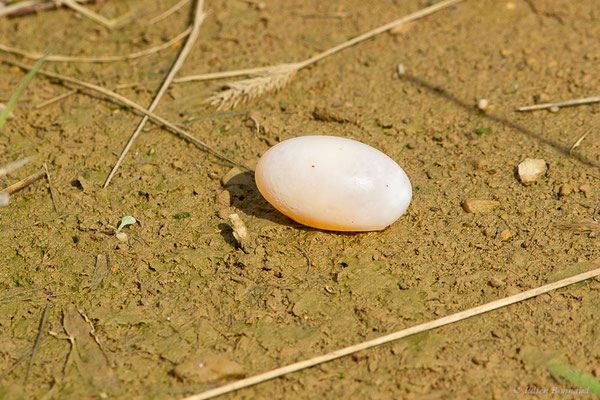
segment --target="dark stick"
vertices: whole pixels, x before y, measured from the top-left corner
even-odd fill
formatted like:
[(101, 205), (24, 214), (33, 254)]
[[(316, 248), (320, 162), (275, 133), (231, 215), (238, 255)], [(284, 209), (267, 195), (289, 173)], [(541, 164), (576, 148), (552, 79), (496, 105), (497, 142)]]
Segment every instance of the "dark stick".
[(28, 380), (37, 350), (41, 341), (42, 335), (43, 330), (48, 318), (48, 312), (50, 305), (46, 304), (41, 318), (35, 343), (31, 351), (31, 355), (27, 369), (26, 376), (24, 380), (24, 384), (26, 384)]
[(46, 175), (46, 171), (42, 170), (37, 172), (14, 184), (0, 191), (0, 193), (7, 193), (10, 195), (24, 188), (43, 177)]

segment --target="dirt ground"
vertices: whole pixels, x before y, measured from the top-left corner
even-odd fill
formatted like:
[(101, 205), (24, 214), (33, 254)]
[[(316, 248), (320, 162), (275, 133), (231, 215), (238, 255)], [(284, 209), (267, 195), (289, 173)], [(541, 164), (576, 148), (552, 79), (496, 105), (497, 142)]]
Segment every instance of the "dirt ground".
[[(47, 182), (42, 179), (12, 196), (10, 205), (0, 209), (0, 398), (83, 398), (180, 399), (207, 389), (456, 312), (597, 267), (600, 251), (592, 217), (600, 196), (600, 108), (599, 104), (525, 113), (514, 112), (516, 106), (600, 95), (600, 9), (596, 0), (468, 0), (394, 32), (382, 34), (300, 71), (283, 90), (231, 111), (218, 111), (202, 102), (225, 81), (174, 83), (155, 111), (234, 160), (251, 168), (269, 147), (287, 138), (318, 133), (357, 139), (383, 151), (405, 168), (415, 191), (408, 212), (384, 232), (336, 233), (302, 227), (274, 210), (258, 193), (251, 172), (241, 173), (225, 185), (220, 180), (232, 167), (154, 124), (147, 125), (106, 190), (102, 184), (141, 116), (102, 95), (83, 90), (48, 104), (42, 103), (77, 87), (36, 75), (0, 136), (0, 165), (30, 155), (36, 160), (0, 181), (3, 188), (48, 164), (59, 207), (54, 209)], [(590, 280), (493, 312), (360, 353), (228, 395), (222, 398), (318, 398), (425, 399), (594, 398), (592, 393), (551, 394), (551, 390), (574, 390), (580, 387), (551, 373), (553, 361), (596, 379), (600, 376), (600, 280)], [(371, 29), (434, 3), (421, 0), (276, 1), (206, 0), (207, 15), (198, 40), (178, 76), (301, 61)], [(134, 20), (112, 31), (66, 8), (10, 18), (0, 18), (0, 43), (40, 53), (56, 38), (53, 54), (88, 56), (127, 54), (164, 43), (190, 26), (193, 4), (152, 25), (149, 21), (176, 3), (170, 0), (107, 1), (90, 9), (110, 18), (132, 12)], [(148, 107), (183, 42), (148, 57), (102, 64), (46, 62), (45, 69), (99, 84)], [(528, 187), (516, 175), (516, 166), (526, 158), (545, 159), (549, 172)], [(4, 63), (0, 64), (0, 102), (6, 103), (24, 76), (24, 71)], [(251, 242), (245, 252), (236, 245), (227, 215), (237, 212), (250, 230)], [(466, 199), (496, 200), (500, 206), (484, 213), (466, 213), (460, 205)], [(129, 240), (121, 242), (113, 234), (123, 215), (139, 221), (123, 229)], [(562, 230), (558, 224), (575, 224), (587, 220), (587, 231)], [(315, 107), (337, 117), (338, 122), (315, 117)], [(0, 59), (34, 63), (4, 51)], [(484, 113), (475, 106), (482, 97), (490, 103)], [(587, 131), (588, 135), (573, 152), (569, 147)], [(44, 309), (47, 315), (35, 347)], [(405, 75), (397, 75), (397, 64), (404, 65)]]

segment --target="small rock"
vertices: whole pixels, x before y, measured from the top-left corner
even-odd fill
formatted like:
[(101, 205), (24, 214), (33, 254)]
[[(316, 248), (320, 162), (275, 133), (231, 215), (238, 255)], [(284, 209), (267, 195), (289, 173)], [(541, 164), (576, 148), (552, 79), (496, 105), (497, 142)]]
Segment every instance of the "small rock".
[(558, 106), (554, 105), (549, 108), (549, 111), (553, 113), (557, 113), (560, 109)]
[(526, 159), (518, 165), (518, 172), (519, 178), (522, 184), (527, 186), (534, 182), (546, 173), (548, 169), (546, 161), (542, 159), (530, 159)]
[(488, 283), (490, 287), (499, 288), (506, 286), (506, 284), (505, 282), (494, 277), (492, 277)]
[(224, 187), (227, 186), (231, 179), (240, 174), (244, 171), (236, 167), (232, 167), (226, 174), (221, 177), (221, 183)]
[(488, 168), (489, 166), (489, 162), (483, 158), (481, 158), (475, 157), (477, 158), (473, 158), (470, 160), (470, 164), (477, 170), (483, 170)]
[(481, 354), (480, 354), (473, 356), (471, 360), (475, 365), (481, 366), (485, 366), (485, 365), (487, 362), (487, 357)]
[(501, 204), (497, 201), (493, 200), (469, 199), (465, 199), (461, 204), (464, 211), (468, 213), (484, 213), (492, 210), (498, 207)]
[(548, 94), (544, 93), (541, 93), (535, 96), (534, 97), (534, 101), (538, 104), (548, 103), (550, 100), (550, 98)]
[(123, 242), (127, 242), (128, 238), (127, 234), (123, 232), (120, 232), (116, 234), (116, 238), (120, 241)]
[(224, 190), (217, 194), (216, 198), (215, 196), (215, 201), (217, 205), (220, 205), (224, 207), (230, 207), (231, 203), (231, 196), (229, 191), (225, 190)]
[(595, 377), (600, 377), (600, 368), (594, 368), (592, 371), (592, 375)]
[(505, 229), (500, 232), (499, 237), (501, 240), (505, 242), (508, 241), (512, 238), (512, 234), (509, 229)]
[(567, 184), (562, 184), (564, 185), (561, 185), (558, 193), (561, 197), (570, 195), (573, 191), (573, 187), (571, 185)]
[(483, 98), (480, 98), (477, 104), (478, 109), (482, 111), (483, 111), (487, 110), (489, 106), (489, 102), (487, 99)]
[(184, 166), (184, 163), (182, 161), (178, 160), (177, 160), (173, 162), (172, 165), (175, 169), (182, 170), (183, 170)]
[(401, 62), (399, 65), (398, 63), (396, 70), (398, 77), (401, 77), (405, 75), (406, 73), (404, 65)]
[(586, 198), (589, 197), (589, 194), (592, 190), (591, 185), (587, 184), (583, 184), (579, 187), (579, 191), (583, 193), (585, 193), (584, 194)]
[(216, 355), (209, 355), (207, 356), (197, 356), (176, 366), (173, 372), (175, 376), (182, 380), (187, 380), (201, 383), (205, 383), (218, 380), (233, 378), (241, 378), (245, 376), (245, 371), (243, 366), (222, 356)]
[(233, 235), (241, 249), (246, 253), (248, 253), (250, 242), (250, 236), (246, 227), (244, 223), (239, 216), (239, 215), (234, 213), (234, 214), (229, 215), (229, 219), (233, 230)]
[(495, 235), (496, 231), (493, 227), (489, 227), (485, 229), (483, 233), (484, 233), (484, 236), (489, 237), (491, 237)]

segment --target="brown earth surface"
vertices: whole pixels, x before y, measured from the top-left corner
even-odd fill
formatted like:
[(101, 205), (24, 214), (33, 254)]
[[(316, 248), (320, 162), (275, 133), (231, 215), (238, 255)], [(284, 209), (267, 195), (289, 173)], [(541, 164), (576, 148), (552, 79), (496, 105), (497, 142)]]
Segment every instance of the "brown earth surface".
[[(600, 95), (600, 10), (597, 0), (468, 0), (392, 33), (385, 33), (301, 70), (283, 90), (231, 111), (217, 111), (203, 103), (224, 81), (173, 83), (155, 111), (251, 170), (268, 147), (291, 137), (316, 134), (337, 135), (362, 141), (385, 152), (403, 167), (413, 183), (414, 197), (407, 213), (385, 231), (353, 234), (322, 231), (300, 226), (273, 209), (257, 192), (251, 172), (239, 174), (224, 187), (220, 180), (232, 167), (157, 126), (148, 123), (107, 189), (100, 188), (141, 116), (98, 93), (82, 90), (46, 105), (42, 103), (77, 87), (36, 75), (0, 135), (0, 166), (29, 155), (36, 160), (0, 181), (2, 188), (35, 172), (47, 161), (59, 207), (54, 208), (46, 181), (40, 180), (12, 196), (10, 205), (0, 210), (0, 398), (76, 398), (179, 399), (207, 389), (456, 312), (597, 267), (600, 255), (593, 216), (600, 186), (599, 104), (517, 114), (516, 106)], [(493, 398), (546, 398), (544, 390), (579, 388), (577, 384), (551, 374), (550, 360), (596, 378), (600, 375), (600, 281), (590, 280), (502, 309), (245, 389), (223, 398), (363, 398), (380, 399)], [(299, 61), (432, 3), (421, 0), (276, 1), (208, 0), (200, 35), (178, 76)], [(109, 18), (131, 13), (133, 19), (112, 31), (66, 8), (0, 19), (0, 43), (40, 53), (55, 38), (54, 54), (89, 56), (126, 54), (162, 44), (190, 26), (193, 3), (165, 19), (151, 24), (150, 20), (177, 2), (163, 0), (127, 1), (86, 6)], [(139, 59), (109, 63), (46, 62), (45, 69), (101, 85), (148, 107), (183, 43)], [(529, 187), (518, 182), (516, 166), (527, 157), (546, 160), (548, 172)], [(6, 103), (24, 76), (24, 71), (4, 63), (0, 64), (0, 102)], [(251, 233), (246, 252), (236, 246), (228, 216), (237, 212)], [(483, 213), (466, 213), (460, 205), (466, 199), (496, 200), (500, 205)], [(128, 241), (117, 240), (113, 228), (128, 214), (139, 222), (124, 228)], [(29, 372), (29, 352), (34, 346), (45, 306), (50, 305)], [(0, 60), (34, 62), (3, 52)], [(484, 112), (475, 107), (482, 97), (490, 103)], [(590, 394), (564, 394), (560, 398), (592, 398)], [(579, 147), (570, 152), (571, 145), (587, 131)], [(561, 230), (558, 224), (571, 224), (588, 223)], [(397, 64), (404, 65), (405, 75), (397, 75)]]

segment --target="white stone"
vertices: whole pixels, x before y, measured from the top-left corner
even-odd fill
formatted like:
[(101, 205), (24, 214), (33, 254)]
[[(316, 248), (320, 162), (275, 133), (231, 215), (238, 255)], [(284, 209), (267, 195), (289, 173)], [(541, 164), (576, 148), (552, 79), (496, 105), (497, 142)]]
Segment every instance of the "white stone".
[(530, 159), (526, 159), (518, 165), (518, 175), (520, 180), (522, 184), (526, 185), (530, 185), (546, 173), (547, 169), (548, 169), (546, 161), (542, 159)]
[(384, 229), (398, 219), (407, 209), (412, 197), (412, 187), (406, 174), (396, 162), (379, 150), (358, 141), (332, 136), (303, 136), (284, 141), (271, 148), (260, 159), (255, 172), (256, 182), (260, 192), (274, 207), (289, 217), (302, 224), (321, 229), (340, 231), (371, 231)]

